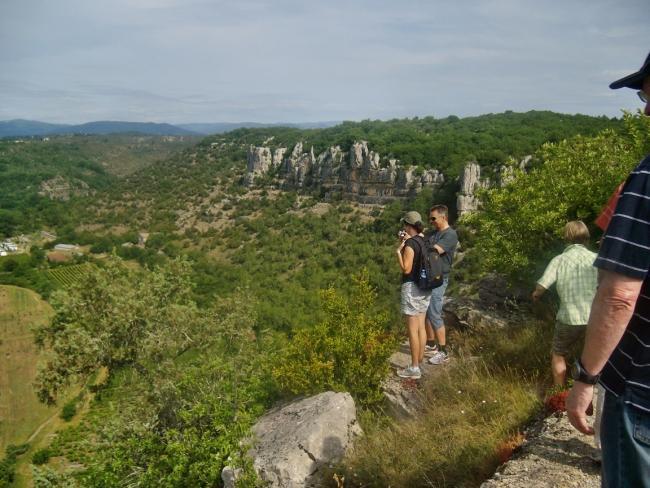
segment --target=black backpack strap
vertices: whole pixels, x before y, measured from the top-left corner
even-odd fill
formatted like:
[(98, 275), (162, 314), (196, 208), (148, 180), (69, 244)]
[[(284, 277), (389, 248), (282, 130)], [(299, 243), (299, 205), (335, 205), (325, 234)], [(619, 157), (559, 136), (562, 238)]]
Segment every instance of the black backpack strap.
[(418, 269), (421, 269), (423, 265), (424, 261), (424, 257), (426, 250), (426, 244), (423, 237), (422, 237), (418, 235), (412, 237), (413, 240), (418, 243), (418, 246), (420, 251), (419, 258)]

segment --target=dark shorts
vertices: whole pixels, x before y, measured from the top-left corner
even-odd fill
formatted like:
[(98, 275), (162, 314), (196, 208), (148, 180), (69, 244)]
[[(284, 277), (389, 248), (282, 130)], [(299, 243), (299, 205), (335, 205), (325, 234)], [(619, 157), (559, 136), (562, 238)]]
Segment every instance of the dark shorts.
[(552, 349), (553, 353), (560, 356), (566, 357), (578, 348), (581, 347), (584, 341), (586, 325), (568, 325), (558, 321), (555, 326), (555, 330), (553, 338)]

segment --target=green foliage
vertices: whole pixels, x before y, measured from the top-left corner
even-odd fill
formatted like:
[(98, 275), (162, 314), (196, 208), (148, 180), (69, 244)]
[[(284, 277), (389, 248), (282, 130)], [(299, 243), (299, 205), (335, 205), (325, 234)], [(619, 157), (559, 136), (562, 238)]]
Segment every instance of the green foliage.
[(47, 463), (52, 455), (52, 451), (48, 448), (43, 448), (36, 451), (32, 456), (32, 464), (37, 465), (41, 465)]
[(53, 136), (47, 141), (36, 138), (25, 140), (18, 144), (11, 140), (0, 140), (0, 236), (10, 236), (46, 227), (57, 228), (78, 221), (78, 214), (84, 212), (90, 201), (96, 199), (91, 195), (87, 197), (78, 196), (69, 201), (52, 200), (39, 193), (41, 183), (56, 177), (64, 179), (72, 188), (95, 191), (107, 189), (117, 181), (116, 175), (123, 176), (151, 164), (192, 143), (191, 137), (181, 141), (171, 141), (167, 138), (157, 137), (116, 135), (112, 136)]
[(387, 314), (374, 314), (375, 294), (369, 284), (367, 274), (354, 277), (355, 286), (351, 297), (347, 298), (331, 288), (322, 292), (322, 298), (325, 320), (318, 325), (301, 329), (293, 336), (286, 349), (278, 356), (278, 363), (272, 371), (281, 388), (295, 394), (310, 394), (328, 390), (349, 391), (358, 401), (366, 405), (378, 402), (382, 397), (380, 384), (389, 372), (388, 358), (396, 346), (396, 339), (387, 332)]
[(80, 486), (70, 474), (60, 473), (47, 466), (40, 467), (32, 466), (32, 477), (34, 485), (34, 488), (79, 488)]
[(189, 294), (188, 265), (182, 261), (173, 261), (149, 274), (143, 271), (126, 266), (116, 258), (109, 258), (103, 268), (93, 267), (66, 291), (59, 290), (52, 295), (52, 303), (55, 313), (53, 320), (36, 331), (39, 344), (45, 347), (49, 359), (40, 370), (36, 380), (39, 398), (47, 402), (54, 402), (58, 391), (74, 377), (86, 378), (100, 367), (112, 368), (127, 364), (146, 371), (158, 363), (181, 353), (192, 344), (192, 332), (203, 325), (198, 311)]
[(0, 284), (12, 285), (32, 289), (36, 291), (45, 298), (49, 297), (55, 286), (45, 273), (40, 269), (42, 265), (39, 258), (25, 254), (19, 254), (2, 257), (0, 257)]
[(378, 121), (345, 122), (332, 128), (304, 130), (288, 128), (239, 129), (209, 140), (247, 145), (252, 144), (259, 145), (272, 137), (274, 147), (291, 147), (299, 141), (303, 141), (308, 149), (312, 145), (317, 153), (333, 145), (340, 145), (346, 151), (354, 141), (367, 140), (371, 148), (383, 155), (399, 158), (404, 164), (419, 165), (425, 168), (434, 167), (444, 172), (446, 176), (457, 176), (465, 162), (476, 159), (482, 166), (490, 166), (503, 161), (509, 156), (520, 158), (535, 151), (544, 141), (557, 142), (577, 134), (592, 135), (603, 129), (620, 127), (619, 121), (605, 117), (598, 118), (581, 115), (567, 115), (544, 111), (532, 111), (525, 113), (508, 112), (499, 114), (488, 114), (475, 117), (460, 118), (453, 116), (442, 119), (431, 117)]
[(546, 260), (559, 250), (557, 245), (563, 226), (568, 220), (582, 219), (590, 226), (614, 190), (625, 178), (641, 157), (650, 151), (650, 122), (644, 118), (627, 114), (625, 118), (626, 131), (620, 134), (610, 131), (605, 131), (593, 137), (580, 136), (554, 144), (545, 144), (537, 155), (544, 162), (527, 173), (514, 169), (514, 180), (504, 187), (485, 191), (481, 196), (483, 210), (469, 216), (464, 222), (475, 229), (474, 247), (483, 269), (492, 270), (518, 275), (536, 272), (535, 263)]
[(75, 416), (77, 412), (76, 403), (76, 399), (73, 399), (64, 405), (60, 414), (60, 418), (67, 422), (69, 422)]
[[(269, 350), (279, 349), (275, 339), (261, 340), (252, 331), (256, 318), (249, 297), (242, 292), (227, 300), (218, 300), (209, 308), (200, 312), (192, 302), (187, 262), (173, 261), (153, 271), (134, 270), (112, 257), (103, 269), (92, 269), (81, 284), (72, 286), (66, 293), (57, 293), (53, 302), (56, 315), (51, 324), (40, 331), (40, 338), (52, 346), (54, 354), (39, 377), (41, 397), (50, 401), (70, 376), (86, 376), (104, 365), (112, 373), (107, 388), (99, 388), (88, 423), (82, 427), (83, 435), (70, 435), (71, 442), (85, 442), (88, 450), (80, 460), (89, 468), (78, 474), (81, 486), (122, 487), (127, 479), (141, 486), (219, 486), (221, 470), (226, 463), (245, 468), (243, 480), (251, 487), (255, 482), (249, 462), (243, 457), (247, 446), (241, 442), (253, 420), (266, 409), (275, 395), (270, 375)], [(75, 454), (59, 442), (54, 449), (75, 460)]]
[(0, 463), (0, 488), (8, 487), (12, 485), (15, 477), (15, 470), (17, 457), (25, 453), (29, 448), (29, 444), (24, 444), (20, 445), (10, 445), (6, 447), (4, 459)]

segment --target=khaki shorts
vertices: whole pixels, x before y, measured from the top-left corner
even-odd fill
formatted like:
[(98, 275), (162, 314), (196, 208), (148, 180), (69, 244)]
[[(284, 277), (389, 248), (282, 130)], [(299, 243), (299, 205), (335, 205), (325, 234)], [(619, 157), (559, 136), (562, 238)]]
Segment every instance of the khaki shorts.
[(424, 291), (419, 289), (414, 282), (404, 282), (401, 287), (401, 314), (411, 316), (425, 314), (429, 305), (431, 296), (431, 290)]
[(558, 321), (556, 322), (552, 346), (552, 352), (557, 355), (566, 357), (577, 349), (581, 347), (584, 342), (586, 325), (568, 325)]

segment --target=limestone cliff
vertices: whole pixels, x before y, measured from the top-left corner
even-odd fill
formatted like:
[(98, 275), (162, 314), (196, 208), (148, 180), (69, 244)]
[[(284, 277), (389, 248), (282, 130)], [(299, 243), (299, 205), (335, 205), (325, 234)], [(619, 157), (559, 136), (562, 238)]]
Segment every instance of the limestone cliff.
[[(477, 210), (480, 203), (477, 196), (477, 192), (481, 189), (503, 186), (509, 183), (514, 177), (516, 167), (511, 165), (502, 165), (496, 171), (493, 178), (486, 177), (481, 175), (481, 167), (475, 162), (469, 162), (466, 165), (462, 174), (459, 179), (459, 191), (457, 197), (457, 206), (458, 216), (461, 217), (466, 214)], [(532, 158), (531, 156), (527, 156), (519, 162), (518, 167), (522, 172), (526, 170)]]
[(398, 159), (382, 159), (380, 154), (369, 149), (367, 141), (358, 141), (353, 143), (348, 152), (342, 150), (340, 146), (333, 146), (316, 156), (312, 147), (307, 152), (302, 142), (297, 143), (286, 158), (287, 148), (278, 148), (273, 151), (268, 147), (250, 147), (248, 153), (248, 165), (245, 180), (246, 186), (253, 186), (256, 177), (266, 174), (274, 167), (278, 168), (277, 176), (279, 185), (288, 188), (317, 188), (323, 190), (326, 196), (338, 194), (344, 198), (356, 200), (362, 203), (381, 203), (415, 194), (424, 188), (437, 189), (444, 183), (444, 175), (436, 169), (420, 170), (415, 167), (401, 165)]

